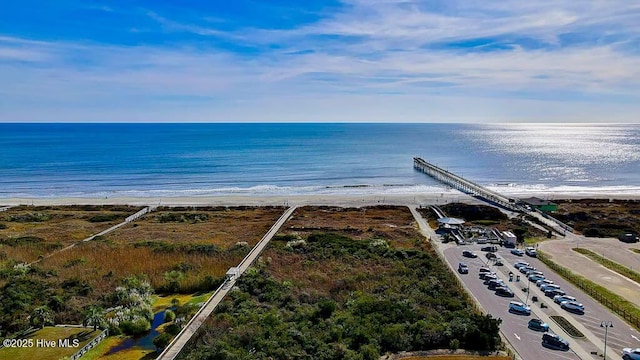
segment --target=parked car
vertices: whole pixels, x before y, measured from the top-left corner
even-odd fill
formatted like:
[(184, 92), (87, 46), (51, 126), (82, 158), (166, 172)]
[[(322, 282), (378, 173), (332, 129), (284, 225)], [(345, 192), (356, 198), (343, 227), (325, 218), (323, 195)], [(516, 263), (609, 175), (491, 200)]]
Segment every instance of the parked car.
[(569, 344), (566, 340), (559, 336), (554, 334), (544, 333), (542, 339), (542, 345), (548, 348), (566, 351), (569, 350)]
[(525, 274), (530, 271), (535, 270), (533, 271), (538, 270), (534, 267), (528, 266), (522, 266), (524, 267), (520, 267), (519, 270), (521, 273)]
[(502, 280), (498, 279), (493, 279), (495, 280), (490, 280), (487, 285), (489, 290), (495, 290), (499, 287), (504, 286), (504, 282)]
[(519, 256), (523, 256), (524, 254), (524, 252), (522, 250), (518, 249), (512, 249), (510, 252), (515, 255)]
[(469, 270), (467, 264), (460, 262), (458, 268), (458, 272), (461, 274), (468, 274)]
[(462, 256), (470, 258), (477, 258), (477, 255), (474, 253), (468, 250), (466, 250), (462, 252)]
[(483, 283), (484, 285), (488, 285), (491, 280), (498, 280), (498, 279), (497, 275), (493, 274), (488, 274), (490, 275), (486, 275)]
[(492, 252), (497, 252), (498, 250), (499, 249), (495, 246), (486, 246), (481, 248), (481, 251)]
[(505, 286), (502, 286), (495, 289), (495, 294), (502, 297), (514, 297), (514, 293), (509, 288)]
[(552, 289), (548, 289), (544, 291), (545, 296), (550, 297), (548, 298), (553, 298), (558, 295), (565, 295), (566, 293), (562, 289), (558, 288), (554, 288)]
[(488, 252), (485, 254), (487, 259), (494, 259), (498, 257), (494, 254), (496, 253)]
[(583, 304), (579, 303), (575, 301), (563, 301), (560, 306), (564, 309), (568, 311), (577, 313), (582, 314), (585, 312), (585, 308), (584, 308)]
[(487, 267), (482, 267), (479, 269), (479, 273), (488, 273), (492, 271)]
[(549, 329), (549, 325), (541, 320), (536, 318), (532, 319), (528, 322), (528, 328), (529, 328), (536, 331), (547, 332)]
[(537, 257), (537, 252), (535, 248), (531, 247), (527, 247), (525, 250), (525, 254), (531, 257)]
[(526, 266), (530, 266), (530, 264), (526, 262), (522, 261), (517, 261), (519, 262), (514, 263), (514, 267), (519, 270), (522, 267)]
[(519, 314), (530, 315), (531, 311), (530, 307), (523, 303), (516, 301), (511, 301), (509, 304), (509, 312), (511, 312)]
[(496, 274), (492, 272), (482, 272), (484, 273), (480, 273), (479, 278), (483, 280), (485, 280), (487, 279), (487, 275), (490, 279), (494, 279), (497, 278)]
[(544, 292), (545, 291), (552, 289), (560, 289), (560, 286), (556, 284), (546, 284), (541, 286), (540, 285), (540, 290)]
[(544, 276), (544, 274), (542, 272), (535, 269), (530, 269), (532, 270), (528, 270), (525, 274), (528, 276), (533, 275), (537, 275)]
[(531, 274), (533, 275), (529, 275), (528, 278), (530, 281), (537, 282), (539, 280), (545, 279), (546, 278), (542, 275), (536, 274)]
[(547, 284), (554, 284), (554, 282), (552, 280), (548, 279), (544, 278), (546, 279), (539, 280), (536, 282), (536, 286), (539, 287), (540, 287)]
[(502, 266), (504, 265), (501, 259), (499, 258), (495, 258), (494, 264), (492, 265), (497, 266)]
[(553, 299), (555, 303), (560, 304), (565, 301), (576, 301), (576, 298), (572, 296), (566, 295), (558, 295), (553, 297)]
[(623, 348), (622, 353), (622, 359), (625, 360), (640, 360), (640, 348), (633, 349), (631, 348)]

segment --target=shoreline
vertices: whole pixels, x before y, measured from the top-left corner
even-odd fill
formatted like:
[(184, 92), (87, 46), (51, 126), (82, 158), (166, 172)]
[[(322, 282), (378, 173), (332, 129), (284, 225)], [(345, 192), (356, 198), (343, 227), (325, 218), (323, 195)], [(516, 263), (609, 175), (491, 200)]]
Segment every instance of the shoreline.
[[(350, 195), (309, 195), (239, 196), (234, 195), (214, 196), (148, 197), (124, 197), (102, 198), (75, 197), (27, 198), (0, 198), (0, 207), (5, 206), (29, 205), (38, 206), (69, 205), (114, 205), (179, 206), (209, 206), (213, 205), (228, 206), (302, 206), (306, 205), (347, 206), (394, 205), (434, 205), (454, 202), (481, 203), (482, 201), (462, 193), (442, 192), (438, 193), (408, 194)], [(517, 194), (509, 193), (510, 197), (522, 198), (534, 196), (550, 200), (606, 199), (619, 200), (640, 200), (640, 194), (592, 193), (529, 193)]]

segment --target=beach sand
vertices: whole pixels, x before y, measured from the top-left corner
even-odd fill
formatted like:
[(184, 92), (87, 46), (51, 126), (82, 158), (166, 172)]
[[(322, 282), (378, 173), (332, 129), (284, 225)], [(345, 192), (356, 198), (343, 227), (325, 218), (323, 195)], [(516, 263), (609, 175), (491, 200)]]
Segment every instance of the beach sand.
[[(120, 205), (124, 204), (140, 206), (146, 205), (159, 206), (196, 206), (200, 205), (221, 206), (296, 206), (308, 205), (354, 207), (376, 205), (437, 205), (455, 202), (474, 203), (480, 203), (479, 200), (460, 192), (449, 191), (419, 194), (400, 194), (360, 195), (305, 195), (283, 196), (205, 196), (183, 197), (137, 197), (81, 198), (65, 197), (55, 198), (14, 198), (0, 199), (0, 207), (12, 205), (34, 205), (38, 206), (61, 205)], [(527, 193), (517, 194), (513, 193), (505, 194), (511, 197), (524, 198), (534, 196), (545, 199), (615, 199), (640, 200), (640, 194), (593, 193)]]

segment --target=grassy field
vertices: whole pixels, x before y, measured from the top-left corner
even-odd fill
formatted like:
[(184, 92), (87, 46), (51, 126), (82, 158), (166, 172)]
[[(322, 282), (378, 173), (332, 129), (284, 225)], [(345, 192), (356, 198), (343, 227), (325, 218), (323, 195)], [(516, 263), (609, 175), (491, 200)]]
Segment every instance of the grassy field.
[[(190, 293), (216, 283), (230, 267), (237, 265), (250, 249), (251, 244), (255, 244), (273, 224), (282, 213), (282, 208), (222, 208), (193, 209), (163, 209), (145, 216), (139, 220), (102, 237), (46, 259), (40, 265), (44, 271), (56, 271), (58, 279), (72, 279), (82, 273), (82, 279), (90, 284), (96, 292), (104, 292), (114, 288), (114, 281), (135, 274), (145, 274), (149, 279), (153, 288), (162, 290), (166, 283), (165, 273), (175, 270), (182, 273), (178, 293)], [(245, 247), (235, 245), (246, 241)]]
[(398, 207), (385, 206), (354, 208), (326, 207), (312, 207), (306, 206), (297, 209), (281, 230), (281, 234), (295, 235), (305, 237), (312, 233), (329, 231), (333, 233), (344, 235), (356, 240), (376, 238), (385, 239), (392, 245), (399, 248), (413, 248), (416, 240), (421, 238), (414, 230), (414, 219), (409, 211), (398, 211)]
[[(46, 327), (24, 338), (27, 339), (32, 339), (34, 343), (33, 347), (25, 348), (0, 348), (0, 359), (24, 360), (43, 359), (58, 359), (72, 355), (95, 337), (100, 334), (100, 330), (94, 332), (92, 329), (82, 328)], [(58, 347), (58, 340), (69, 338), (85, 332), (87, 333), (87, 337), (79, 343), (78, 347)], [(56, 347), (38, 347), (36, 344), (37, 339), (51, 341), (55, 341)]]
[(298, 209), (272, 241), (257, 263), (236, 283), (236, 287), (207, 321), (187, 350), (179, 356), (184, 359), (230, 358), (247, 359), (289, 358), (304, 359), (378, 359), (381, 354), (406, 350), (424, 350), (454, 347), (478, 349), (492, 349), (499, 345), (498, 329), (499, 321), (478, 313), (454, 276), (440, 260), (435, 252), (414, 227), (410, 211), (405, 207), (381, 207), (358, 209), (307, 207)]
[(640, 201), (636, 200), (615, 200), (611, 201), (604, 199), (584, 199), (580, 200), (573, 200), (557, 201), (558, 205), (558, 211), (553, 216), (569, 225), (586, 236), (597, 237), (616, 237), (620, 234), (630, 232), (640, 233)]
[(140, 207), (122, 206), (68, 206), (46, 207), (19, 206), (0, 213), (0, 261), (10, 259), (19, 262), (30, 262), (52, 251), (84, 239), (123, 221), (126, 217), (140, 210)]

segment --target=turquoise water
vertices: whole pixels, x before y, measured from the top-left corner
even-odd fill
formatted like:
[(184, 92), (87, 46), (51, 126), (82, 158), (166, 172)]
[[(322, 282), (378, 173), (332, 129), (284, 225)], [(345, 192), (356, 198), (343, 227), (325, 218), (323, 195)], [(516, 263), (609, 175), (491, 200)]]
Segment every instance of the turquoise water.
[(81, 196), (98, 198), (124, 196), (154, 197), (159, 196), (323, 194), (407, 194), (442, 191), (442, 186), (412, 169), (412, 156), (419, 156), (481, 184), (514, 191), (561, 190), (566, 189), (640, 193), (640, 125), (568, 125), (390, 124), (6, 124), (0, 124), (0, 198)]

